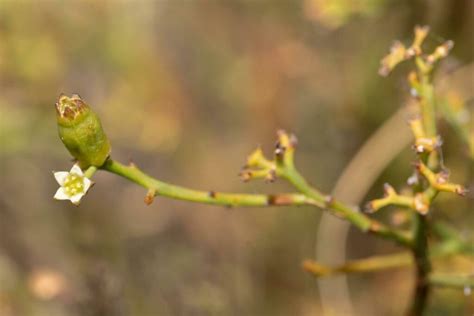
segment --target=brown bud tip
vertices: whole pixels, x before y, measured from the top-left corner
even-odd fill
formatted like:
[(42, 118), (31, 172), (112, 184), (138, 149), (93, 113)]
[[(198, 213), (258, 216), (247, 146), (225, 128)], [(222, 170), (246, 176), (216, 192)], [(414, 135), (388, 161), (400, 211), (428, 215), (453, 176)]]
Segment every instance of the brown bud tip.
[(411, 186), (415, 185), (419, 183), (418, 175), (415, 173), (411, 175), (407, 180), (407, 184)]
[(376, 210), (375, 209), (373, 205), (372, 201), (368, 202), (367, 202), (364, 207), (363, 211), (366, 213), (370, 214), (375, 213)]
[(331, 195), (327, 195), (324, 200), (325, 206), (328, 208), (332, 206), (335, 200), (335, 198)]
[(390, 53), (384, 57), (381, 61), (379, 71), (379, 75), (383, 76), (387, 76), (391, 72), (395, 66), (406, 59), (410, 57), (407, 53), (406, 47), (399, 41), (395, 41), (392, 45), (390, 49)]
[(384, 183), (384, 193), (385, 197), (389, 197), (388, 196), (396, 194), (396, 192), (394, 188), (388, 183)]
[(157, 190), (150, 188), (147, 192), (147, 193), (144, 199), (144, 202), (148, 205), (152, 204), (154, 200), (155, 195), (156, 197)]
[(449, 40), (444, 43), (444, 44), (447, 49), (450, 50), (454, 47), (454, 41), (450, 40)]
[(414, 200), (414, 206), (416, 211), (422, 215), (426, 215), (428, 213), (429, 209), (429, 205), (425, 199), (423, 193), (419, 193), (415, 195)]
[(457, 186), (455, 190), (455, 193), (459, 195), (464, 197), (469, 191), (468, 189), (462, 186)]
[(280, 142), (277, 142), (275, 152), (275, 156), (276, 154), (277, 158), (281, 158), (284, 154), (286, 150), (286, 147), (281, 146)]
[(297, 139), (296, 135), (292, 134), (290, 136), (290, 144), (292, 148), (296, 148), (296, 147), (298, 143), (298, 139)]
[(239, 173), (239, 176), (243, 182), (247, 182), (251, 180), (252, 176), (252, 172), (248, 170), (244, 170)]
[(436, 178), (436, 182), (439, 184), (444, 184), (448, 182), (449, 176), (449, 171), (447, 170), (443, 170), (437, 174)]
[(154, 197), (149, 195), (145, 195), (145, 198), (142, 200), (144, 201), (146, 205), (151, 205), (155, 199)]
[(415, 28), (415, 33), (428, 33), (430, 29), (431, 28), (427, 25), (422, 26), (420, 25), (416, 25)]
[(214, 191), (210, 191), (209, 190), (208, 195), (210, 198), (215, 198), (216, 196), (216, 192)]
[(268, 173), (265, 178), (265, 180), (269, 182), (273, 182), (275, 181), (277, 176), (276, 177), (276, 173), (275, 169), (270, 169), (268, 172)]
[(85, 103), (83, 101), (78, 94), (74, 94), (70, 97), (68, 97), (64, 94), (60, 94), (57, 101), (55, 105), (58, 117), (69, 120), (73, 120), (80, 114), (84, 112), (89, 109), (88, 105)]
[(420, 171), (420, 170), (422, 167), (422, 163), (419, 161), (417, 161), (413, 163), (414, 168), (418, 171)]

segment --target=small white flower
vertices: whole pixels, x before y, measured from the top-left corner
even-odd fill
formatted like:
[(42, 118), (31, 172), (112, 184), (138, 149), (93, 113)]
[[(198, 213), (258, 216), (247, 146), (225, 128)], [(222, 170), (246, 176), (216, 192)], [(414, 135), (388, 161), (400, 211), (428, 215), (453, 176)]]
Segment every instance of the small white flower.
[(80, 167), (76, 163), (69, 172), (63, 171), (58, 172), (54, 172), (54, 176), (60, 187), (54, 196), (54, 199), (59, 200), (70, 200), (73, 204), (78, 205), (81, 199), (86, 193), (92, 185), (92, 181), (86, 177), (84, 175)]

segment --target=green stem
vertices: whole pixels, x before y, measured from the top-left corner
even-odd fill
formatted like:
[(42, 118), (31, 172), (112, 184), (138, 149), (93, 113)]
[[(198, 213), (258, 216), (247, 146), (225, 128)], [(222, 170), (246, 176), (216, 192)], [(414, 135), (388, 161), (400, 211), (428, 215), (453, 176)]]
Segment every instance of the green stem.
[(314, 261), (308, 260), (303, 263), (304, 269), (316, 277), (324, 277), (337, 275), (345, 273), (357, 273), (374, 272), (380, 270), (402, 267), (410, 265), (414, 262), (410, 252), (399, 253), (381, 256), (374, 256), (367, 258), (357, 260), (349, 261), (340, 266), (332, 267), (322, 265)]
[(95, 173), (98, 169), (94, 166), (91, 166), (85, 171), (84, 176), (90, 179)]
[[(413, 229), (413, 234), (414, 244), (412, 250), (416, 268), (416, 283), (412, 303), (407, 315), (412, 316), (422, 315), (426, 307), (430, 290), (429, 275), (431, 271), (431, 262), (429, 257), (428, 242), (428, 222), (426, 216), (417, 212), (414, 216)], [(430, 80), (430, 75), (432, 67), (427, 65), (419, 56), (416, 61), (420, 78), (421, 86), (420, 97), (419, 102), (425, 134), (428, 137), (436, 137), (437, 133), (435, 107), (433, 86)], [(437, 151), (433, 151), (427, 156), (420, 158), (432, 170), (437, 170), (439, 163)], [(416, 191), (424, 190), (425, 195), (428, 200), (428, 205), (431, 205), (432, 200), (436, 197), (437, 191), (429, 183), (420, 188)]]
[(430, 284), (437, 286), (443, 287), (462, 288), (471, 287), (469, 288), (474, 288), (474, 275), (470, 274), (471, 275), (465, 275), (445, 274), (433, 274), (429, 276), (429, 280)]
[(423, 124), (425, 131), (427, 137), (433, 137), (437, 135), (436, 120), (435, 114), (434, 95), (433, 86), (429, 83), (429, 74), (424, 74), (421, 80), (421, 108), (423, 120)]
[(413, 253), (416, 269), (416, 277), (415, 292), (411, 307), (408, 314), (410, 316), (417, 316), (422, 315), (425, 308), (430, 289), (428, 278), (429, 274), (431, 271), (431, 264), (428, 253), (427, 234), (428, 234), (426, 216), (416, 213), (414, 217), (414, 244)]
[(386, 239), (393, 240), (403, 246), (410, 247), (412, 246), (412, 239), (405, 233), (391, 228), (379, 222), (372, 219), (366, 215), (351, 207), (329, 196), (327, 196), (311, 186), (295, 168), (291, 167), (276, 171), (302, 193), (320, 203), (323, 203), (324, 208), (336, 216), (345, 219), (364, 232), (370, 232)]
[[(339, 266), (332, 267), (323, 265), (311, 260), (306, 260), (303, 265), (304, 269), (312, 274), (316, 277), (332, 276), (344, 273), (362, 273), (401, 267), (412, 265), (414, 263), (414, 259), (411, 253), (407, 251), (388, 255), (373, 256), (361, 259), (349, 261)], [(453, 245), (452, 241), (446, 241), (436, 246), (430, 251), (429, 256), (431, 260), (440, 258), (451, 257), (457, 255), (464, 255), (462, 245)]]
[(200, 191), (187, 188), (166, 183), (153, 178), (143, 172), (134, 165), (127, 166), (113, 160), (109, 159), (101, 168), (112, 173), (119, 175), (140, 185), (152, 191), (156, 195), (182, 200), (216, 205), (231, 206), (259, 207), (275, 205), (275, 206), (290, 205), (316, 205), (317, 203), (312, 199), (302, 194), (298, 194), (288, 193), (272, 195), (258, 194), (243, 194), (225, 193), (210, 191)]
[(227, 206), (256, 207), (292, 205), (298, 206), (303, 205), (311, 205), (326, 209), (335, 215), (346, 219), (365, 232), (367, 231), (398, 243), (403, 246), (410, 247), (412, 243), (411, 238), (403, 232), (394, 230), (339, 202), (328, 198), (318, 191), (307, 184), (303, 177), (294, 169), (288, 173), (287, 179), (303, 194), (295, 193), (286, 193), (270, 195), (266, 194), (247, 194), (225, 193), (210, 191), (200, 191), (166, 183), (156, 179), (146, 174), (134, 165), (127, 166), (110, 159), (100, 168), (109, 172), (119, 175), (148, 189), (152, 194), (171, 198), (193, 202)]

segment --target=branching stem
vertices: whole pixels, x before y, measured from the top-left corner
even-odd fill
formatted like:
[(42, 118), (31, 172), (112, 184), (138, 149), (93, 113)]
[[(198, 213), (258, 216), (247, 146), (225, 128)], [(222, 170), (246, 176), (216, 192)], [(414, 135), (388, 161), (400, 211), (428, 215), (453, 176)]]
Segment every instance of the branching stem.
[[(286, 173), (285, 178), (297, 188), (302, 193), (260, 194), (252, 194), (224, 193), (212, 191), (201, 191), (170, 184), (156, 179), (146, 174), (133, 164), (128, 166), (122, 164), (109, 158), (101, 168), (102, 169), (121, 176), (138, 184), (146, 188), (156, 196), (162, 196), (175, 199), (193, 202), (225, 206), (254, 207), (279, 206), (290, 205), (297, 206), (308, 205), (326, 209), (335, 215), (343, 218), (349, 221), (364, 232), (370, 232), (383, 238), (394, 241), (401, 245), (408, 247), (412, 246), (412, 241), (409, 235), (404, 232), (393, 229), (379, 222), (374, 220), (352, 208), (340, 202), (329, 198), (310, 186), (304, 178), (294, 169)], [(149, 199), (148, 193), (146, 199)]]
[[(413, 232), (414, 244), (412, 249), (416, 270), (416, 277), (414, 293), (410, 309), (407, 314), (409, 316), (416, 316), (423, 315), (426, 307), (430, 290), (430, 284), (428, 279), (431, 272), (431, 262), (429, 257), (428, 240), (428, 222), (425, 215), (416, 212), (413, 217)], [(424, 62), (419, 56), (416, 60), (420, 79), (420, 97), (419, 102), (425, 135), (429, 137), (436, 137), (437, 133), (433, 87), (430, 81), (430, 75), (431, 67)], [(428, 156), (421, 157), (422, 161), (429, 163), (431, 168), (436, 168), (438, 163), (436, 151), (432, 151)], [(426, 203), (429, 207), (437, 192), (433, 189), (429, 183), (424, 192), (434, 192), (428, 195)]]
[(286, 193), (273, 195), (259, 194), (247, 194), (225, 193), (210, 191), (200, 191), (166, 183), (151, 177), (134, 165), (127, 166), (110, 159), (102, 166), (102, 169), (121, 176), (138, 184), (146, 188), (154, 191), (154, 194), (175, 199), (207, 204), (220, 205), (230, 207), (234, 206), (249, 207), (261, 207), (275, 205), (275, 206), (292, 205), (298, 206), (305, 205), (319, 205), (316, 201), (302, 194), (290, 193)]
[(314, 200), (324, 202), (323, 207), (334, 215), (348, 221), (361, 230), (365, 232), (373, 233), (386, 239), (390, 239), (396, 241), (397, 243), (406, 247), (410, 247), (413, 245), (412, 240), (408, 234), (389, 227), (367, 216), (356, 209), (341, 202), (330, 196), (326, 196), (316, 189), (312, 187), (298, 171), (295, 168), (291, 167), (283, 170), (281, 176), (290, 182), (294, 187), (307, 196), (313, 198)]

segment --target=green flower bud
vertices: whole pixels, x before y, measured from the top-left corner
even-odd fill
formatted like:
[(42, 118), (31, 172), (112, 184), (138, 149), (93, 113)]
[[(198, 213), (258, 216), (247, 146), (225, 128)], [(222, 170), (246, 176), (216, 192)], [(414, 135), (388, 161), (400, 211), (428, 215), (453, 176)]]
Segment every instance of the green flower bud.
[(60, 94), (56, 107), (58, 130), (60, 138), (73, 157), (76, 158), (81, 168), (84, 169), (92, 165), (98, 167), (102, 166), (109, 155), (111, 149), (110, 144), (102, 128), (99, 118), (81, 98), (77, 95), (72, 95), (71, 98)]

